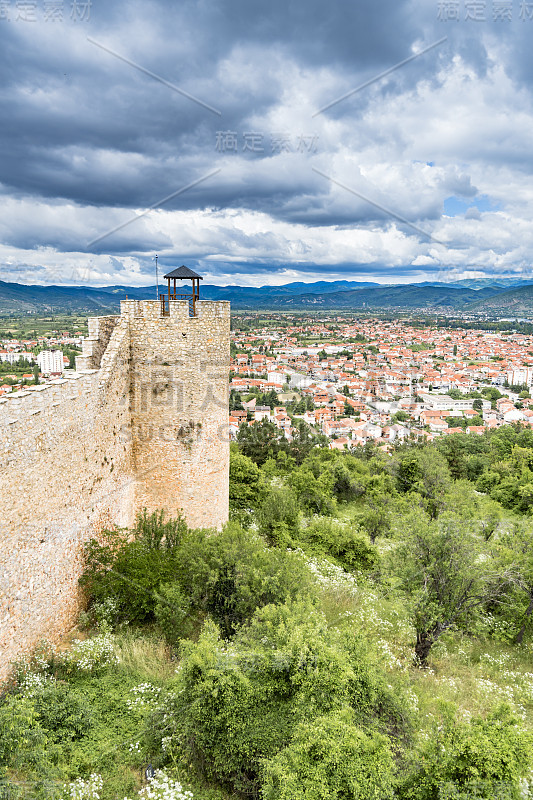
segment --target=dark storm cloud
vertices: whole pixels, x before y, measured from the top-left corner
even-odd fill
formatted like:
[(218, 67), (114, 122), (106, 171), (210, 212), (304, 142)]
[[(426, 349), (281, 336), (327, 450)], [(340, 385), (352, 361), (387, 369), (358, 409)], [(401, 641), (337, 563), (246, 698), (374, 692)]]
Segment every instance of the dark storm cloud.
[[(487, 136), (476, 120), (465, 123), (471, 108), (459, 104), (449, 120), (447, 108), (431, 105), (458, 58), (471, 70), (459, 93), (500, 69), (522, 86), (525, 108), (531, 101), (528, 84), (533, 69), (529, 53), (533, 23), (439, 23), (436, 0), (378, 0), (251, 3), (237, 0), (199, 2), (93, 2), (90, 21), (51, 23), (0, 20), (0, 179), (5, 196), (25, 204), (32, 201), (40, 204), (32, 220), (13, 209), (0, 225), (3, 244), (27, 250), (47, 245), (63, 252), (82, 251), (97, 238), (90, 252), (122, 254), (175, 249), (168, 227), (157, 231), (149, 219), (128, 223), (140, 211), (160, 204), (163, 211), (209, 209), (215, 214), (242, 210), (306, 228), (373, 228), (388, 234), (395, 225), (417, 242), (424, 238), (390, 219), (388, 207), (424, 228), (439, 222), (446, 197), (475, 198), (480, 167), (531, 172), (529, 142), (512, 141), (503, 123), (497, 135)], [(280, 265), (280, 233), (229, 230), (221, 242), (222, 258), (233, 246), (264, 254)], [(314, 118), (315, 111), (399, 62), (446, 35), (448, 41)], [(253, 153), (242, 149), (245, 131), (259, 131), (263, 137), (263, 151)], [(292, 153), (274, 153), (270, 139), (279, 130), (290, 135)], [(217, 135), (232, 130), (238, 138), (237, 152), (219, 152)], [(314, 165), (359, 192), (359, 197), (334, 187), (311, 170)], [(122, 56), (200, 100), (199, 104), (117, 57)], [(297, 152), (296, 141), (301, 135), (316, 136), (318, 145), (315, 152)], [(200, 262), (215, 246), (192, 242), (187, 252)], [(420, 123), (435, 120), (425, 143), (413, 145)], [(511, 117), (517, 110), (502, 90), (501, 106), (494, 111)], [(339, 272), (358, 271), (343, 250), (338, 256)], [(418, 161), (435, 161), (443, 174), (422, 173)], [(179, 190), (217, 169), (218, 175), (178, 194)], [(396, 112), (378, 122), (397, 98), (406, 98)], [(305, 272), (316, 268), (300, 254), (297, 267)], [(381, 162), (389, 165), (388, 175), (368, 167)], [(241, 264), (242, 270), (254, 274), (252, 256)], [(368, 261), (380, 265), (372, 243)], [(478, 160), (478, 173), (473, 175), (468, 162)], [(61, 204), (73, 208), (73, 218), (61, 211)]]
[[(347, 81), (389, 65), (404, 55), (419, 32), (416, 20), (407, 15), (401, 2), (381, 2), (379, 11), (370, 4), (274, 2), (264, 6), (236, 1), (223, 3), (143, 4), (93, 5), (90, 24), (64, 25), (24, 23), (0, 25), (0, 66), (4, 83), (0, 99), (2, 157), (0, 180), (17, 192), (66, 198), (82, 203), (140, 206), (153, 202), (153, 186), (161, 187), (161, 196), (168, 194), (177, 183), (191, 180), (196, 166), (202, 167), (217, 159), (214, 147), (217, 129), (245, 131), (251, 114), (258, 116), (280, 101), (284, 88), (283, 71), (274, 76), (270, 69), (275, 54), (280, 52), (303, 65), (328, 66), (346, 74)], [(221, 119), (87, 41), (90, 36), (222, 110)], [(258, 80), (250, 86), (237, 85), (219, 69), (225, 60), (231, 62), (238, 47), (246, 47), (250, 66), (257, 70)], [(249, 187), (245, 198), (233, 196), (232, 205), (249, 197), (253, 206), (261, 205), (266, 189)], [(193, 206), (203, 200), (191, 196), (188, 204), (180, 200), (173, 207)], [(212, 194), (206, 189), (203, 202), (208, 204)], [(226, 204), (231, 198), (224, 196), (219, 201)]]

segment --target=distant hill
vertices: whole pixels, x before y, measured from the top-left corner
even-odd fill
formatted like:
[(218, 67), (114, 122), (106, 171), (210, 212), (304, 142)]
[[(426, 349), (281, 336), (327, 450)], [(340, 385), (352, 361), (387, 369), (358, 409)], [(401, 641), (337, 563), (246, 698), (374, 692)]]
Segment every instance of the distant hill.
[(460, 309), (483, 298), (491, 297), (501, 289), (487, 288), (479, 290), (465, 289), (456, 287), (440, 286), (403, 285), (361, 289), (317, 295), (308, 293), (287, 298), (275, 297), (269, 299), (274, 307), (308, 307), (334, 309), (377, 309), (396, 308), (430, 310), (442, 308)]
[(84, 311), (95, 313), (116, 310), (118, 303), (111, 294), (104, 289), (94, 289), (83, 287), (39, 286), (18, 284), (0, 281), (0, 313)]
[[(492, 285), (477, 289), (444, 283), (438, 284), (382, 285), (366, 282), (344, 281), (321, 281), (309, 284), (299, 282), (278, 286), (249, 287), (201, 285), (201, 298), (213, 300), (229, 300), (235, 310), (336, 310), (376, 310), (399, 309), (435, 312), (440, 310), (459, 311), (466, 308), (478, 312), (500, 313), (505, 310), (520, 314), (530, 313), (533, 309), (533, 286), (529, 285), (510, 290), (505, 286)], [(111, 286), (95, 288), (84, 286), (67, 287), (26, 285), (0, 281), (0, 313), (41, 313), (73, 311), (94, 314), (117, 313), (121, 299), (156, 299), (156, 286), (140, 287)], [(160, 292), (164, 291), (164, 286), (160, 285)]]
[(440, 286), (447, 285), (451, 287), (469, 288), (476, 290), (489, 287), (500, 288), (503, 290), (531, 284), (532, 280), (526, 280), (519, 278), (477, 278), (473, 279), (463, 279), (455, 281), (425, 282), (418, 284), (420, 286), (428, 285), (429, 286)]
[[(34, 312), (62, 312), (66, 311), (91, 312), (117, 312), (121, 299), (156, 299), (156, 285), (145, 287), (112, 286), (95, 288), (87, 286), (47, 286), (27, 285), (0, 281), (0, 313)], [(299, 282), (273, 287), (241, 287), (237, 286), (221, 287), (202, 284), (201, 295), (204, 299), (219, 300), (228, 300), (240, 307), (261, 307), (270, 297), (295, 296), (303, 292), (318, 294), (354, 289), (379, 286), (377, 283), (345, 281), (321, 281), (309, 284)], [(160, 292), (164, 292), (166, 284), (159, 287)], [(184, 286), (184, 291), (188, 291), (188, 287)]]
[(526, 315), (533, 313), (533, 285), (526, 285), (514, 289), (501, 292), (482, 303), (477, 302), (471, 307), (473, 311), (484, 311), (490, 313), (499, 313), (503, 315), (508, 314), (514, 316)]

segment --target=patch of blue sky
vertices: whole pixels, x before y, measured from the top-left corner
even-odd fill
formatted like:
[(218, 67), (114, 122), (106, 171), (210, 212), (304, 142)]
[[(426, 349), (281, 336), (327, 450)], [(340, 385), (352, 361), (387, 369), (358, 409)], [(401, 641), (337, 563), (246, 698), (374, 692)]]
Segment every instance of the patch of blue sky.
[(463, 200), (455, 196), (450, 196), (444, 200), (444, 214), (449, 217), (459, 216), (465, 214), (468, 209), (475, 208), (481, 213), (490, 211), (494, 212), (500, 210), (501, 206), (495, 202), (487, 195), (480, 195), (469, 201)]

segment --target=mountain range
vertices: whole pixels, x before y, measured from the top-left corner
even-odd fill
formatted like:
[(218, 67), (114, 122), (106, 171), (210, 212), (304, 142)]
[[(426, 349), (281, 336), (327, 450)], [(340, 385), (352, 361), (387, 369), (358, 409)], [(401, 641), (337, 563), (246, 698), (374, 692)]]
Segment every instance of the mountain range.
[[(524, 315), (533, 312), (533, 284), (516, 279), (468, 279), (450, 283), (428, 282), (404, 285), (382, 285), (370, 282), (342, 281), (296, 282), (278, 286), (251, 287), (202, 285), (200, 298), (214, 300), (229, 300), (235, 310), (344, 310), (387, 310), (394, 309), (449, 312), (466, 310), (476, 313)], [(121, 299), (156, 299), (156, 286), (140, 287), (110, 286), (103, 287), (27, 285), (0, 281), (0, 313), (62, 313), (71, 311), (93, 313), (117, 313)], [(164, 292), (165, 286), (159, 286), (160, 292)]]

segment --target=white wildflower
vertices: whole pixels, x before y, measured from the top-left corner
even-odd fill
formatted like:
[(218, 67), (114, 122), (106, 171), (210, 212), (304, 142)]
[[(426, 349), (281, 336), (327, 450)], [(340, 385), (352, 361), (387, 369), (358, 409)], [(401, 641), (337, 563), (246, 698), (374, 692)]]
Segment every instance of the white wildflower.
[(119, 659), (115, 652), (115, 640), (112, 634), (106, 632), (86, 640), (75, 640), (70, 649), (61, 654), (61, 660), (67, 666), (71, 666), (81, 671), (91, 672), (97, 669), (115, 665), (119, 663)]
[(54, 682), (54, 678), (51, 676), (30, 672), (25, 675), (19, 687), (22, 694), (27, 697), (32, 697), (40, 693), (46, 687)]
[(101, 791), (103, 787), (103, 780), (100, 774), (93, 774), (86, 780), (80, 778), (68, 784), (64, 785), (62, 800), (99, 800)]
[(172, 779), (162, 770), (156, 770), (155, 775), (151, 780), (149, 784), (140, 791), (138, 796), (139, 800), (193, 800), (193, 796), (192, 792), (183, 789), (180, 783)]
[(134, 686), (129, 692), (134, 695), (125, 702), (130, 710), (145, 711), (150, 710), (154, 705), (157, 702), (161, 689), (147, 682)]

